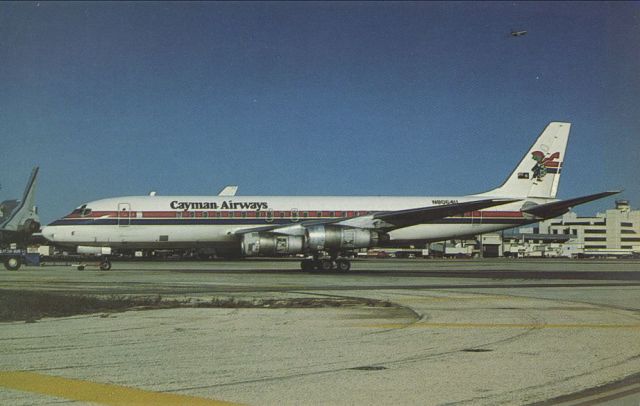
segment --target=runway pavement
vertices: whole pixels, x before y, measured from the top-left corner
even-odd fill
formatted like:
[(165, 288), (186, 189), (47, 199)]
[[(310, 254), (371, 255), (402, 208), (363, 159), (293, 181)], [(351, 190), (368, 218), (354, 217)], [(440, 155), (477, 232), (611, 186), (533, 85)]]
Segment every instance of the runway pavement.
[[(636, 399), (640, 361), (640, 261), (507, 260), (440, 261), (416, 259), (354, 261), (352, 271), (345, 273), (300, 272), (296, 261), (114, 262), (111, 272), (89, 267), (81, 272), (70, 266), (47, 266), (0, 273), (1, 288), (93, 295), (141, 295), (206, 303), (214, 298), (236, 298), (244, 300), (323, 298), (350, 298), (348, 305), (305, 308), (181, 308), (107, 313), (43, 319), (33, 323), (0, 323), (0, 404), (50, 404), (62, 402), (121, 404), (123, 400), (138, 399), (140, 404), (215, 404), (221, 402), (261, 405), (280, 404), (511, 404), (577, 404), (594, 399)], [(74, 387), (73, 391), (61, 391), (60, 387)]]

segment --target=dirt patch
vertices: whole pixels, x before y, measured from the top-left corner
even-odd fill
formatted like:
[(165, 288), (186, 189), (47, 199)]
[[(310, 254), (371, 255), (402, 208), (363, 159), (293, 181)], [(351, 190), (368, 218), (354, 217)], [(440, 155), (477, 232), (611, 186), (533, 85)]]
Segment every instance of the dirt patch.
[(111, 296), (103, 297), (79, 295), (66, 295), (35, 291), (0, 290), (0, 321), (25, 321), (30, 322), (45, 317), (63, 317), (81, 314), (115, 311), (121, 311), (135, 307), (146, 306), (160, 306), (165, 305), (160, 297), (137, 297)]
[(369, 299), (330, 297), (322, 297), (318, 298), (312, 297), (305, 297), (303, 298), (284, 298), (280, 299), (270, 298), (249, 299), (227, 298), (214, 298), (210, 301), (198, 302), (191, 305), (190, 307), (235, 308), (311, 308), (334, 307), (359, 306), (376, 307), (393, 307), (392, 302)]
[(363, 307), (389, 308), (393, 307), (392, 302), (369, 299), (347, 298), (311, 298), (307, 297), (279, 299), (272, 298), (242, 299), (231, 297), (214, 298), (210, 300), (172, 299), (164, 299), (160, 296), (143, 297), (139, 296), (114, 296), (70, 295), (37, 291), (26, 291), (4, 290), (0, 289), (0, 322), (19, 321), (33, 322), (44, 317), (65, 317), (82, 314), (119, 312), (129, 310), (141, 310), (179, 308), (309, 308), (365, 306)]

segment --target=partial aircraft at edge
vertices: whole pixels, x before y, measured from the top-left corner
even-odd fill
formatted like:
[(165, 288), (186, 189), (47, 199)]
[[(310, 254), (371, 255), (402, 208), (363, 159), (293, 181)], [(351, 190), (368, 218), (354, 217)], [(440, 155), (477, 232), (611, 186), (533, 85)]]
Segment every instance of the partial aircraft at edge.
[[(223, 193), (217, 196), (132, 196), (103, 199), (83, 204), (70, 214), (43, 228), (42, 235), (55, 244), (82, 248), (86, 252), (107, 247), (118, 250), (184, 248), (213, 249), (220, 255), (273, 257), (300, 254), (307, 255), (300, 263), (303, 270), (350, 270), (350, 263), (344, 256), (358, 249), (411, 243), (415, 244), (464, 237), (516, 227), (559, 216), (575, 206), (620, 192), (605, 192), (561, 201), (556, 198), (571, 123), (552, 122), (545, 129), (505, 182), (499, 187), (484, 193), (464, 196), (416, 197), (260, 196), (239, 196)], [(109, 259), (105, 258), (100, 266), (104, 269), (110, 269)]]
[(0, 203), (0, 243), (11, 243), (26, 240), (30, 235), (39, 230), (40, 225), (35, 204), (35, 194), (37, 179), (39, 168), (35, 167), (31, 174), (21, 200), (6, 200)]

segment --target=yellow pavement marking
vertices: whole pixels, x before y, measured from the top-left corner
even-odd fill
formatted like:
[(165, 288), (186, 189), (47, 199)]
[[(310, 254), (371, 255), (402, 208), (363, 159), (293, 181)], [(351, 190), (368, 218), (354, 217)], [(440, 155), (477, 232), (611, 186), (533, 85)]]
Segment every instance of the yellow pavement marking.
[(59, 377), (30, 372), (10, 371), (0, 371), (0, 387), (35, 393), (77, 401), (98, 403), (99, 404), (124, 406), (141, 405), (152, 405), (156, 406), (173, 405), (222, 406), (238, 405), (228, 402), (177, 394), (148, 391), (129, 387)]
[(640, 329), (640, 324), (592, 324), (588, 323), (580, 324), (556, 324), (552, 323), (548, 324), (536, 323), (435, 323), (420, 322), (411, 324), (393, 323), (369, 324), (358, 326), (368, 328), (383, 328), (387, 329), (396, 328), (524, 328), (547, 329)]

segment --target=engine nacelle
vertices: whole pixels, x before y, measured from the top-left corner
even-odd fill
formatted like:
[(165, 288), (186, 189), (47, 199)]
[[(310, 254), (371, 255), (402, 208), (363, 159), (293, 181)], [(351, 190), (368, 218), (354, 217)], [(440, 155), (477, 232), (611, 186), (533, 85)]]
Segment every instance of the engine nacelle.
[(377, 232), (360, 228), (354, 228), (331, 225), (319, 225), (306, 228), (306, 234), (307, 246), (310, 251), (334, 251), (373, 247), (377, 245), (380, 239), (380, 234)]
[(21, 232), (22, 231), (30, 235), (36, 232), (40, 229), (40, 224), (39, 222), (32, 219), (27, 219), (24, 223), (21, 228)]
[(280, 235), (268, 233), (256, 233), (243, 234), (241, 244), (241, 248), (243, 256), (273, 256), (288, 255), (302, 253), (304, 249), (304, 238), (301, 236)]

